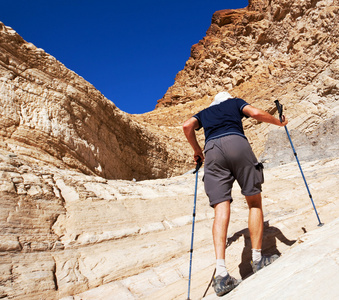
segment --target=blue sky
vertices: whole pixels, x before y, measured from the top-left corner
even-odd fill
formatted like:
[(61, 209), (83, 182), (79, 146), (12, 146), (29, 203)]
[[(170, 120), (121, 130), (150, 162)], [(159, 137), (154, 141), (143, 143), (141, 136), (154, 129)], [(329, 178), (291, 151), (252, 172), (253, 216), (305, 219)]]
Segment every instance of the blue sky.
[(41, 0), (11, 0), (1, 2), (0, 21), (16, 30), (25, 40), (32, 43), (52, 55), (66, 66), (91, 83), (120, 109), (131, 114), (145, 113), (154, 109), (158, 99), (162, 98), (168, 88), (173, 85), (175, 76), (184, 66), (190, 55), (191, 46), (199, 42), (205, 35), (211, 23), (212, 15), (216, 10), (240, 8), (248, 6), (248, 1), (238, 0), (170, 0), (166, 1), (158, 0), (131, 1), (99, 0), (55, 0), (51, 1)]

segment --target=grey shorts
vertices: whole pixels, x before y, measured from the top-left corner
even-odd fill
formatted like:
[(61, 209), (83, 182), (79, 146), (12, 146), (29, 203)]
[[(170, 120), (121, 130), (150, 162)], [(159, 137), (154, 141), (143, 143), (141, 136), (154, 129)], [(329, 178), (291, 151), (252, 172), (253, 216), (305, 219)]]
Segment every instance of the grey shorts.
[(261, 185), (264, 181), (263, 170), (262, 164), (258, 163), (249, 143), (246, 138), (238, 135), (230, 135), (208, 141), (205, 147), (204, 182), (205, 190), (210, 202), (210, 206), (229, 200), (232, 201), (231, 191), (235, 179), (241, 188), (241, 193), (246, 196), (252, 196), (261, 192)]

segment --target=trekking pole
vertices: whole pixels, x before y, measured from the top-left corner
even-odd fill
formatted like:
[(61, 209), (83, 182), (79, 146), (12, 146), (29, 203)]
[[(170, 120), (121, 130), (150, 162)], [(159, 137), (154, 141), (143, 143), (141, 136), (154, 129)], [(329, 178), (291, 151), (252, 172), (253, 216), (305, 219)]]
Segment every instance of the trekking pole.
[(198, 172), (201, 166), (202, 166), (202, 161), (200, 157), (197, 161), (197, 163), (195, 171), (194, 170), (193, 174), (196, 174), (195, 187), (194, 202), (193, 211), (192, 230), (191, 240), (190, 257), (189, 275), (188, 290), (188, 295), (187, 300), (190, 300), (190, 294), (191, 276), (192, 261), (193, 249), (194, 232), (195, 218), (197, 192), (198, 176)]
[(212, 283), (214, 276), (216, 272), (216, 268), (215, 268), (210, 281), (208, 285), (202, 298), (204, 298), (206, 295)]
[[(303, 179), (309, 196), (311, 201), (316, 215), (319, 223), (318, 226), (322, 226), (323, 224), (321, 222), (318, 214), (310, 191), (305, 177), (300, 164), (296, 151), (294, 147), (288, 130), (286, 124), (284, 127), (289, 140), (295, 157), (297, 162)], [(276, 100), (274, 101), (278, 110), (280, 122), (283, 122), (283, 105), (278, 102), (280, 101)]]

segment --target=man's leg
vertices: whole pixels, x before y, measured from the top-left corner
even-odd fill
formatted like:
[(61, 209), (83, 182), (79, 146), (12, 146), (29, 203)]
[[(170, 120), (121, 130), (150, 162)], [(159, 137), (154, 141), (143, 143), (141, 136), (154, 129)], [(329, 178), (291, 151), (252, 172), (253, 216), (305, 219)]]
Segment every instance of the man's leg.
[(248, 229), (249, 227), (250, 236), (252, 247), (252, 249), (261, 249), (262, 246), (263, 232), (264, 225), (263, 220), (262, 201), (261, 197), (261, 193), (251, 196), (245, 196), (249, 208)]
[(228, 274), (225, 264), (225, 255), (227, 235), (227, 231), (230, 218), (230, 201), (225, 201), (214, 206), (215, 213), (215, 217), (212, 229), (216, 259), (217, 260), (215, 276), (213, 280), (213, 286), (215, 291), (218, 296), (222, 296), (226, 294), (232, 290), (240, 283), (234, 278)]
[(216, 271), (215, 276), (219, 276), (225, 277), (228, 273), (226, 268), (225, 259), (226, 242), (227, 238), (227, 232), (230, 216), (230, 201), (225, 201), (214, 206), (215, 213), (215, 217), (212, 230), (213, 236), (214, 245), (216, 260)]
[(214, 247), (215, 251), (216, 259), (225, 259), (226, 240), (227, 236), (227, 231), (229, 223), (230, 217), (230, 201), (226, 201), (219, 203), (214, 206), (215, 216), (212, 232), (213, 234)]
[(250, 233), (250, 237), (252, 245), (252, 268), (254, 273), (258, 271), (264, 267), (270, 264), (274, 261), (279, 257), (278, 255), (266, 256), (262, 256), (261, 252), (262, 244), (264, 223), (263, 222), (263, 215), (262, 206), (261, 195), (260, 193), (253, 196), (245, 196), (249, 207), (249, 213), (248, 226)]

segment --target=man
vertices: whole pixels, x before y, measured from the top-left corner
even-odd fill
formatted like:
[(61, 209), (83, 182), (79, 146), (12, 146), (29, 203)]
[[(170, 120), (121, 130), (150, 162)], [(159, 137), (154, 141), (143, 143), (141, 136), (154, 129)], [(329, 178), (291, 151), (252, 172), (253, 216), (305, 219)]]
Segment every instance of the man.
[(229, 292), (239, 284), (237, 280), (228, 274), (225, 264), (225, 256), (227, 232), (230, 216), (230, 205), (232, 201), (231, 192), (234, 181), (237, 180), (246, 199), (249, 209), (248, 225), (252, 247), (252, 266), (254, 273), (272, 262), (279, 256), (262, 256), (261, 251), (263, 232), (263, 216), (261, 194), (261, 185), (263, 181), (263, 165), (258, 162), (244, 133), (242, 122), (243, 117), (251, 117), (261, 122), (265, 122), (284, 127), (289, 122), (283, 117), (283, 122), (264, 111), (256, 108), (239, 98), (233, 98), (228, 92), (221, 92), (216, 95), (211, 105), (186, 121), (183, 126), (184, 133), (194, 152), (194, 161), (204, 161), (204, 156), (196, 137), (195, 131), (203, 127), (205, 135), (205, 144), (204, 151), (205, 155), (204, 178), (205, 191), (209, 198), (210, 206), (214, 208), (215, 214), (212, 232), (216, 259), (216, 272), (213, 281), (214, 289), (217, 295), (221, 296)]

